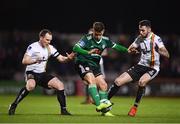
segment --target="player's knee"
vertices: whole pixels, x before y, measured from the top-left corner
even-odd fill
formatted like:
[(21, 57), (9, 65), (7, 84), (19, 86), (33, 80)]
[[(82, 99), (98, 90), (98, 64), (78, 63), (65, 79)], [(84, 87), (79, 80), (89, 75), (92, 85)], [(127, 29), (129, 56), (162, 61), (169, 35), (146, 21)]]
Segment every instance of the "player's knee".
[(121, 78), (116, 78), (115, 81), (114, 81), (117, 86), (121, 86), (123, 81), (122, 80)]
[(57, 78), (55, 78), (49, 82), (48, 85), (49, 88), (53, 88), (57, 90), (63, 90), (64, 88), (64, 84)]
[(107, 89), (107, 83), (103, 82), (102, 84), (101, 82), (99, 86), (101, 90), (106, 91)]
[(140, 80), (138, 84), (140, 87), (145, 87), (147, 82), (146, 80)]
[(26, 86), (27, 90), (30, 91), (34, 90), (35, 88), (35, 84), (33, 83), (28, 83)]
[(92, 78), (85, 81), (89, 82), (87, 83), (90, 84), (96, 84), (96, 82), (94, 78)]
[(57, 86), (57, 90), (64, 90), (64, 84), (62, 82), (58, 82)]

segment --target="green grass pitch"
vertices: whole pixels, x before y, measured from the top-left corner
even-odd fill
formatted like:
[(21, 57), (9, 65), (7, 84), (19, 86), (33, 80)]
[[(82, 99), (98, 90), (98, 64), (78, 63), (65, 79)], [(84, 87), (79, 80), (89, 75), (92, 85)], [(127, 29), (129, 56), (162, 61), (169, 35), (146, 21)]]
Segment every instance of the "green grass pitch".
[(138, 112), (136, 117), (132, 117), (126, 116), (129, 110), (134, 101), (134, 97), (115, 97), (111, 100), (114, 104), (112, 111), (112, 113), (116, 115), (115, 117), (104, 117), (95, 111), (95, 106), (91, 104), (85, 105), (80, 104), (84, 99), (84, 97), (67, 96), (67, 101), (68, 109), (74, 116), (65, 116), (59, 115), (59, 106), (55, 96), (38, 96), (30, 95), (25, 98), (19, 105), (16, 111), (16, 115), (10, 117), (7, 113), (8, 107), (11, 102), (15, 99), (15, 96), (9, 95), (0, 95), (0, 123), (180, 123), (180, 98), (170, 98), (148, 97), (144, 97), (139, 107)]

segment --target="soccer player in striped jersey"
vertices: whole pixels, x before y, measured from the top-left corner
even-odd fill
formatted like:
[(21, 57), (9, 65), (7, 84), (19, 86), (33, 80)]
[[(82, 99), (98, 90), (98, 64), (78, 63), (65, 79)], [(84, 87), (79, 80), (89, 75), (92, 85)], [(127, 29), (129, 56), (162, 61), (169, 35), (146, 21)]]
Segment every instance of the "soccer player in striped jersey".
[(128, 70), (115, 79), (115, 81), (113, 85), (110, 88), (108, 92), (108, 97), (109, 99), (118, 91), (120, 86), (123, 86), (121, 85), (134, 81), (132, 82), (138, 81), (138, 89), (135, 101), (133, 106), (130, 110), (128, 114), (130, 116), (135, 116), (137, 111), (137, 108), (143, 95), (145, 94), (145, 88), (146, 84), (154, 78), (156, 77), (159, 72), (160, 68), (160, 55), (165, 56), (163, 57), (169, 58), (169, 54), (162, 41), (162, 39), (151, 31), (151, 22), (148, 20), (143, 20), (139, 22), (139, 32), (140, 34), (135, 40), (129, 47), (128, 50), (129, 52), (135, 49), (138, 49), (139, 47), (141, 55), (140, 60), (137, 65), (133, 66)]
[(38, 85), (45, 88), (50, 89), (52, 88), (56, 90), (57, 94), (57, 98), (60, 105), (60, 110), (62, 115), (72, 115), (67, 111), (66, 106), (66, 98), (64, 88), (64, 84), (56, 77), (46, 72), (46, 65), (49, 58), (51, 56), (55, 58), (60, 62), (62, 62), (64, 63), (69, 61), (73, 59), (74, 57), (74, 53), (68, 54), (67, 52), (67, 56), (63, 56), (58, 52), (56, 48), (53, 47), (50, 43), (52, 39), (52, 34), (49, 30), (45, 29), (44, 29), (40, 31), (39, 36), (39, 41), (33, 43), (29, 45), (23, 58), (22, 63), (27, 66), (26, 67), (25, 74), (26, 86), (20, 90), (20, 91), (13, 103), (10, 105), (8, 113), (10, 115), (14, 115), (15, 113), (16, 108), (22, 99), (23, 100), (29, 93), (29, 92), (35, 89), (36, 85)]

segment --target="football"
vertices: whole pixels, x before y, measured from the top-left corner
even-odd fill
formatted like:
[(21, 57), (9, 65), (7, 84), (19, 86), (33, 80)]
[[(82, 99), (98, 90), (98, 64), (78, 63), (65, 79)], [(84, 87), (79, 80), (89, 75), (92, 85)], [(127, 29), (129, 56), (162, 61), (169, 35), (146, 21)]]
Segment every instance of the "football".
[(103, 99), (99, 101), (101, 102), (99, 103), (103, 103), (107, 104), (112, 103), (107, 99)]
[[(106, 99), (102, 99), (101, 101), (100, 99), (100, 103), (110, 104), (111, 103), (110, 100)], [(109, 107), (101, 110), (101, 112), (105, 113), (111, 110), (112, 110), (112, 106)], [(112, 105), (113, 105), (113, 104), (112, 103)]]

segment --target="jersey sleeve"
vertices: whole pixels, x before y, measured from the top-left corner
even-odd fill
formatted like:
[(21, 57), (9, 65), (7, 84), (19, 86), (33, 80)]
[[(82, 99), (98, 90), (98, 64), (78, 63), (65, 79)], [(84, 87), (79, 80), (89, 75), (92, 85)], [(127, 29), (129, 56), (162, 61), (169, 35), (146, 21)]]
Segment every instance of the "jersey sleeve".
[(139, 47), (141, 39), (141, 37), (139, 35), (134, 41), (132, 44), (132, 46), (137, 48), (138, 47)]
[(114, 42), (108, 39), (107, 38), (106, 44), (107, 42), (107, 48), (111, 48), (116, 50), (120, 52), (127, 52), (127, 48), (119, 44), (117, 44)]
[(56, 58), (56, 57), (60, 55), (60, 54), (54, 46), (50, 45), (50, 54), (51, 56)]
[(27, 47), (26, 54), (29, 56), (33, 56), (34, 52), (34, 48), (30, 45)]
[(81, 48), (85, 48), (88, 42), (87, 41), (86, 36), (83, 36), (78, 42), (76, 45), (80, 46)]
[(158, 48), (160, 48), (164, 47), (164, 44), (161, 38), (159, 37), (158, 36), (156, 41), (155, 39), (155, 43), (157, 44)]
[(112, 48), (117, 44), (115, 43), (109, 39), (106, 40), (107, 46), (107, 48)]

